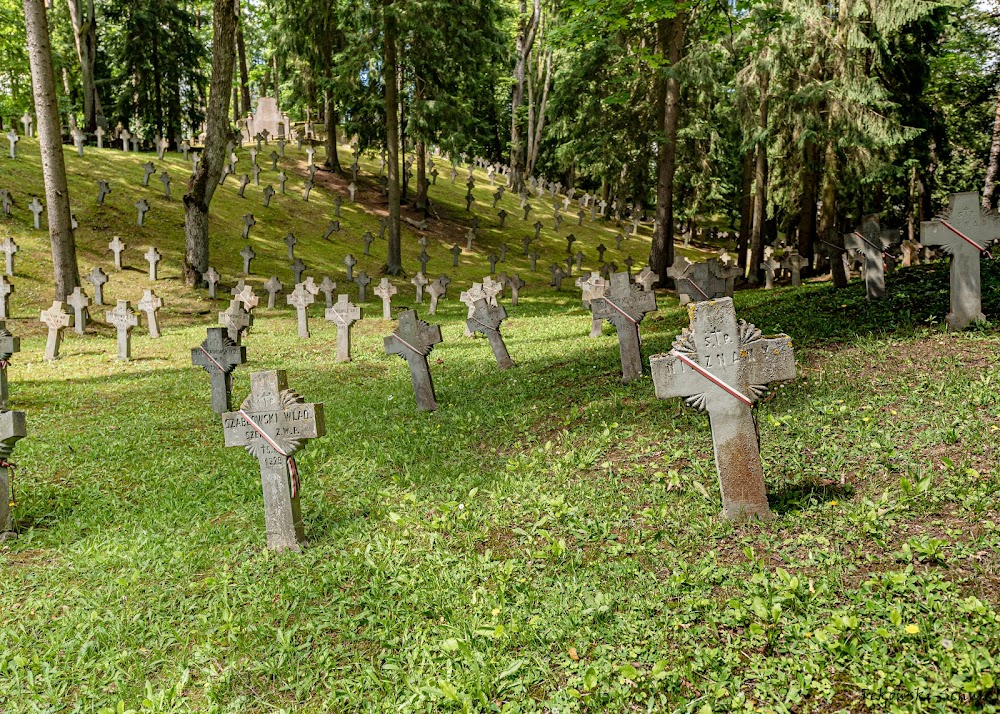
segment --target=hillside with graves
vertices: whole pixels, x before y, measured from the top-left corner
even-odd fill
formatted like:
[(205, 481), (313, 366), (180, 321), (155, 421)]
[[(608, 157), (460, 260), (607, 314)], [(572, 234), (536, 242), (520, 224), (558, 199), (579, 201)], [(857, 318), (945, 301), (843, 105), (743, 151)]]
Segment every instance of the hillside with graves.
[[(984, 8), (913, 7), (890, 18), (859, 4), (850, 19), (822, 16), (825, 30), (883, 33), (882, 76), (847, 48), (841, 58), (880, 87), (828, 77), (827, 105), (856, 119), (825, 152), (800, 72), (781, 63), (816, 37), (801, 6), (728, 9), (729, 46), (703, 9), (681, 2), (639, 10), (614, 3), (286, 3), (282, 0), (54, 4), (0, 0), (0, 124), (0, 592), (0, 712), (168, 712), (995, 712), (1000, 705), (1000, 282), (998, 193), (1000, 123), (989, 146), (1000, 76), (988, 62), (954, 65), (941, 57), (987, 59), (995, 20)], [(910, 50), (928, 61), (914, 114), (944, 101), (932, 162), (895, 85)], [(152, 17), (166, 68), (140, 52)], [(941, 79), (969, 91), (961, 118)], [(87, 62), (89, 31), (101, 61)]]

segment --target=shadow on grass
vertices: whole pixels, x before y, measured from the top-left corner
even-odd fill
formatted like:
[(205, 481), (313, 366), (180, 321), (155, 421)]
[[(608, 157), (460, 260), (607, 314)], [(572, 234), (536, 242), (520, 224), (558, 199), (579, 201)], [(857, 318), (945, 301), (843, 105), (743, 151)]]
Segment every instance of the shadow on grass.
[(782, 515), (792, 512), (806, 510), (827, 501), (851, 498), (856, 490), (849, 484), (841, 484), (837, 482), (818, 482), (814, 481), (794, 484), (787, 484), (777, 491), (768, 494), (768, 498), (772, 511)]

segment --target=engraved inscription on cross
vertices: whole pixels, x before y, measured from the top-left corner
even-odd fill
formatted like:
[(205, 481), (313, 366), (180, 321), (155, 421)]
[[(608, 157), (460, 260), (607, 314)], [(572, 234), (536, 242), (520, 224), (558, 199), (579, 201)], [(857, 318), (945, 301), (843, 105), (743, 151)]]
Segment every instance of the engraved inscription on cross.
[(920, 240), (923, 245), (938, 247), (951, 254), (950, 280), (951, 292), (951, 310), (947, 318), (950, 329), (963, 330), (970, 322), (986, 320), (982, 311), (980, 262), (982, 257), (989, 257), (988, 248), (991, 242), (1000, 238), (1000, 216), (994, 213), (982, 213), (978, 192), (951, 193), (948, 209), (944, 216), (934, 220), (922, 222)]
[(628, 272), (612, 273), (608, 294), (591, 298), (590, 307), (594, 318), (606, 319), (614, 325), (618, 333), (623, 379), (623, 383), (628, 383), (642, 376), (642, 364), (639, 334), (639, 325), (645, 314), (656, 310), (655, 293), (643, 291), (640, 287), (630, 284)]
[(228, 336), (234, 343), (239, 344), (243, 334), (247, 332), (253, 323), (253, 316), (243, 307), (243, 303), (238, 299), (233, 299), (230, 303), (226, 311), (219, 313), (219, 324), (226, 328)]
[(73, 324), (73, 315), (67, 312), (64, 303), (60, 301), (54, 301), (49, 309), (40, 313), (40, 320), (48, 327), (48, 334), (44, 359), (49, 361), (58, 359), (62, 330)]
[(127, 361), (131, 359), (131, 334), (133, 329), (138, 323), (138, 319), (128, 300), (118, 300), (115, 308), (105, 313), (107, 323), (116, 328), (117, 338), (117, 356), (119, 360)]
[(415, 310), (404, 310), (399, 315), (399, 324), (394, 333), (384, 339), (385, 350), (387, 354), (398, 354), (407, 361), (410, 371), (417, 407), (422, 410), (431, 411), (436, 410), (438, 406), (427, 361), (427, 357), (435, 345), (442, 341), (440, 326), (432, 326), (418, 318)]
[(231, 375), (237, 366), (246, 363), (246, 347), (235, 344), (226, 334), (225, 328), (219, 327), (207, 328), (206, 338), (199, 347), (192, 348), (191, 353), (192, 363), (205, 369), (210, 374), (211, 394), (211, 409), (220, 416), (231, 409)]
[(323, 405), (307, 403), (287, 386), (285, 371), (263, 371), (251, 374), (251, 391), (238, 410), (223, 414), (225, 445), (243, 447), (258, 460), (260, 467), (268, 548), (277, 551), (288, 549), (299, 552), (306, 542), (299, 501), (300, 492), (298, 468), (292, 455), (304, 446), (304, 440), (322, 437), (325, 433)]
[(790, 338), (785, 334), (766, 339), (754, 325), (737, 320), (731, 298), (716, 299), (689, 305), (690, 324), (675, 341), (671, 353), (652, 357), (650, 361), (656, 396), (661, 399), (683, 397), (689, 405), (709, 413), (724, 516), (729, 519), (749, 517), (770, 518), (759, 448), (758, 437), (752, 406), (766, 391), (768, 383), (795, 379), (796, 371)]

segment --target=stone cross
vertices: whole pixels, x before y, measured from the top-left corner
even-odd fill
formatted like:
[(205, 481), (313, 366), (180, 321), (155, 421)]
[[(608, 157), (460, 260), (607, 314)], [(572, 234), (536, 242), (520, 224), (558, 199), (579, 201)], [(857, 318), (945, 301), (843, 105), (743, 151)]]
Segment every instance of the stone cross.
[(245, 198), (245, 188), (249, 185), (250, 181), (248, 174), (242, 174), (240, 178), (238, 192), (238, 196), (241, 198)]
[(13, 465), (8, 461), (17, 441), (27, 435), (25, 412), (15, 411), (1, 411), (0, 416), (0, 542), (7, 539), (17, 537), (13, 531), (14, 525), (11, 512), (14, 502), (14, 495), (12, 485), (12, 479)]
[(511, 306), (514, 307), (518, 306), (519, 290), (525, 286), (525, 282), (517, 275), (513, 275), (506, 279), (505, 283), (511, 290)]
[(540, 231), (544, 225), (540, 221), (536, 221), (536, 222), (533, 226), (535, 230), (534, 240), (538, 240), (540, 235)]
[(490, 264), (490, 275), (494, 274), (496, 271), (496, 263), (499, 262), (499, 257), (495, 253), (491, 253), (487, 258)]
[(618, 335), (623, 378), (623, 383), (628, 383), (642, 376), (642, 364), (639, 334), (639, 325), (645, 314), (656, 310), (655, 293), (643, 291), (640, 287), (630, 284), (628, 273), (620, 272), (611, 275), (609, 294), (591, 299), (592, 316), (607, 320), (615, 326)]
[(144, 255), (144, 257), (147, 261), (149, 266), (149, 280), (153, 281), (157, 281), (157, 266), (161, 257), (155, 247), (150, 247)]
[(14, 288), (13, 284), (8, 281), (6, 276), (0, 275), (0, 320), (5, 320), (10, 317), (9, 300), (9, 295), (13, 292)]
[(244, 239), (249, 239), (250, 228), (256, 224), (253, 214), (245, 214), (242, 219), (244, 226), (242, 235)]
[(416, 297), (415, 302), (418, 304), (422, 304), (424, 287), (428, 285), (429, 282), (424, 273), (425, 272), (420, 271), (411, 279), (411, 283), (415, 286), (416, 292)]
[(245, 281), (240, 280), (238, 286), (232, 290), (233, 296), (241, 302), (246, 310), (251, 312), (259, 303), (259, 299), (251, 286), (245, 284)]
[(503, 306), (490, 305), (485, 298), (480, 298), (474, 302), (471, 315), (467, 318), (467, 329), (473, 332), (481, 332), (486, 336), (491, 346), (500, 369), (505, 370), (515, 365), (510, 357), (500, 331), (500, 325), (508, 316)]
[(482, 284), (482, 292), (484, 297), (490, 305), (496, 306), (498, 303), (497, 296), (502, 293), (505, 282), (504, 277), (502, 274), (499, 279), (495, 280), (488, 276), (484, 277)]
[(160, 333), (156, 314), (162, 305), (162, 299), (156, 295), (151, 289), (146, 289), (142, 298), (137, 305), (138, 309), (146, 315), (149, 334), (150, 338), (160, 338)]
[(32, 130), (33, 117), (27, 112), (22, 116), (20, 120), (24, 129), (24, 135), (30, 138), (33, 136)]
[(277, 277), (278, 276), (271, 276), (268, 281), (263, 285), (268, 294), (268, 301), (267, 305), (268, 309), (274, 309), (275, 305), (276, 295), (282, 290), (283, 285)]
[(73, 324), (73, 316), (68, 313), (63, 302), (59, 301), (54, 301), (49, 309), (40, 313), (40, 319), (48, 328), (48, 334), (44, 359), (50, 361), (58, 359), (62, 330)]
[(409, 366), (416, 403), (419, 410), (434, 411), (438, 406), (427, 361), (427, 357), (435, 345), (442, 341), (440, 326), (432, 326), (418, 318), (415, 310), (404, 310), (399, 315), (399, 323), (394, 333), (384, 339), (386, 354), (397, 354), (406, 360)]
[(166, 200), (171, 200), (170, 186), (171, 180), (169, 174), (165, 171), (160, 173), (159, 179), (163, 186)]
[(97, 144), (97, 149), (103, 149), (103, 138), (105, 134), (105, 130), (101, 126), (97, 126), (95, 133)]
[(79, 157), (84, 157), (84, 142), (85, 136), (83, 132), (75, 127), (71, 131), (71, 135)]
[(771, 257), (760, 264), (760, 269), (764, 271), (765, 277), (765, 289), (770, 290), (774, 288), (774, 281), (778, 271), (782, 265), (775, 258)]
[(920, 240), (923, 245), (939, 247), (951, 255), (950, 278), (950, 312), (947, 319), (950, 330), (962, 330), (972, 322), (986, 320), (982, 310), (980, 265), (982, 257), (991, 257), (987, 249), (992, 242), (1000, 237), (1000, 216), (994, 213), (983, 213), (978, 192), (951, 193), (948, 210), (943, 216), (934, 220), (922, 222)]
[(118, 300), (117, 305), (114, 310), (106, 311), (106, 321), (117, 329), (117, 356), (119, 360), (127, 361), (131, 359), (131, 331), (138, 323), (138, 319), (128, 300)]
[(298, 283), (293, 292), (286, 296), (287, 303), (295, 308), (297, 313), (298, 337), (305, 339), (310, 337), (308, 326), (308, 322), (307, 307), (315, 302), (315, 297), (313, 293), (307, 289), (303, 283)]
[(348, 186), (349, 198), (349, 202), (354, 203), (355, 201), (355, 195), (357, 188), (356, 184), (352, 181)]
[[(603, 297), (607, 294), (608, 284), (599, 272), (591, 272), (589, 276), (585, 278), (581, 277), (577, 282), (582, 291), (582, 302), (583, 308), (589, 310), (591, 307), (591, 302), (594, 298)], [(592, 314), (591, 328), (589, 336), (592, 338), (597, 338), (602, 336), (603, 318)]]
[(14, 256), (19, 250), (18, 245), (8, 235), (0, 245), (0, 249), (5, 255), (5, 269), (6, 275), (13, 277), (14, 273)]
[(260, 166), (254, 163), (251, 170), (253, 175), (253, 179), (254, 185), (260, 186), (260, 182), (259, 178), (260, 176), (261, 170)]
[(333, 304), (333, 294), (337, 288), (337, 283), (332, 280), (329, 276), (325, 276), (323, 280), (319, 286), (319, 290), (324, 293), (326, 301), (326, 308), (329, 309)]
[(793, 250), (787, 255), (782, 263), (783, 267), (791, 272), (791, 286), (796, 287), (801, 286), (801, 268), (808, 266), (808, 260)]
[(340, 222), (336, 220), (331, 220), (328, 225), (323, 237), (328, 240), (330, 236), (335, 232), (340, 232)]
[(285, 238), (284, 241), (287, 247), (288, 257), (289, 262), (295, 260), (294, 248), (297, 243), (297, 239), (295, 237), (292, 233), (288, 233)]
[(158, 160), (163, 160), (164, 154), (169, 145), (169, 141), (164, 137), (162, 137), (157, 139), (154, 143), (154, 145), (157, 151)]
[(279, 183), (279, 192), (283, 195), (286, 193), (285, 186), (287, 179), (286, 175), (283, 171), (278, 174), (277, 178)]
[(438, 279), (429, 284), (427, 290), (431, 297), (429, 309), (429, 314), (435, 315), (438, 301), (446, 292), (446, 286)]
[(274, 196), (275, 192), (272, 186), (269, 183), (265, 188), (262, 193), (264, 200), (264, 204), (263, 204), (265, 208), (269, 207), (270, 201)]
[(305, 440), (325, 435), (323, 405), (308, 403), (288, 387), (286, 373), (282, 371), (263, 371), (251, 374), (251, 392), (237, 411), (223, 413), (225, 445), (243, 447), (259, 461), (264, 504), (267, 547), (274, 551), (291, 550), (298, 552), (306, 543), (299, 502), (300, 490), (299, 473), (293, 454), (301, 448)]
[(19, 338), (13, 336), (11, 332), (6, 329), (5, 322), (0, 321), (0, 413), (5, 412), (9, 409), (9, 390), (7, 374), (7, 368), (14, 353), (20, 352), (20, 342)]
[(84, 334), (88, 318), (87, 309), (91, 302), (89, 298), (83, 291), (81, 287), (77, 286), (67, 300), (67, 302), (74, 310), (74, 328), (76, 333), (80, 335)]
[(351, 254), (347, 254), (343, 260), (346, 267), (347, 279), (350, 283), (354, 280), (353, 274), (353, 268), (357, 263), (356, 259)]
[(227, 336), (224, 327), (209, 327), (207, 331), (207, 336), (200, 346), (191, 350), (192, 365), (203, 367), (210, 376), (211, 392), (211, 409), (220, 416), (231, 409), (231, 376), (236, 367), (246, 362), (246, 348), (235, 343)]
[(208, 270), (204, 275), (206, 281), (208, 286), (209, 297), (213, 299), (216, 297), (216, 287), (219, 281), (220, 277), (216, 270), (210, 266)]
[(11, 159), (16, 159), (16, 145), (20, 138), (14, 128), (12, 127), (8, 132), (6, 136), (9, 142), (9, 155)]
[(248, 331), (253, 322), (253, 318), (250, 312), (245, 309), (240, 299), (232, 299), (226, 311), (219, 313), (219, 324), (226, 328), (229, 339), (235, 343), (240, 344), (243, 334)]
[(453, 257), (453, 267), (458, 267), (459, 263), (459, 257), (462, 253), (462, 248), (457, 244), (455, 244), (450, 251)]
[(335, 362), (351, 362), (351, 340), (350, 333), (351, 325), (356, 321), (361, 319), (361, 308), (349, 302), (349, 297), (345, 294), (340, 294), (336, 303), (326, 309), (325, 318), (336, 326), (337, 334), (337, 349)]
[(184, 140), (179, 147), (182, 153), (184, 161), (188, 161), (189, 158), (188, 155), (191, 149), (190, 143), (186, 140)]
[(2, 210), (3, 215), (10, 216), (12, 209), (13, 201), (9, 189), (0, 189), (0, 210)]
[(770, 382), (795, 379), (796, 373), (791, 341), (785, 334), (765, 339), (755, 326), (737, 320), (731, 297), (695, 303), (689, 307), (691, 325), (675, 341), (671, 353), (652, 357), (650, 361), (656, 396), (661, 399), (681, 397), (690, 405), (709, 412), (724, 516), (729, 520), (756, 517), (766, 520), (771, 517), (767, 499), (759, 450), (759, 437), (752, 406), (765, 392)]
[(120, 133), (120, 137), (122, 141), (122, 150), (128, 153), (131, 134), (127, 128), (123, 128)]
[(35, 196), (28, 205), (29, 209), (34, 215), (34, 230), (41, 230), (40, 219), (41, 214), (44, 209), (44, 204)]
[(150, 177), (156, 172), (156, 166), (150, 161), (142, 165), (142, 168), (144, 172), (144, 176), (142, 182), (142, 186), (148, 187)]
[(112, 240), (108, 245), (109, 250), (113, 252), (115, 268), (118, 270), (122, 270), (121, 254), (127, 248), (126, 244), (122, 242), (119, 236), (114, 236)]
[(306, 266), (300, 258), (296, 258), (290, 265), (295, 277), (293, 282), (298, 283), (302, 282), (302, 274), (306, 271)]
[(363, 234), (362, 239), (364, 246), (364, 255), (370, 255), (370, 247), (374, 240), (373, 235), (368, 230)]
[(246, 245), (239, 253), (243, 260), (243, 273), (249, 276), (251, 262), (256, 256), (256, 255), (253, 249), (250, 245)]
[(359, 302), (366, 302), (366, 287), (370, 284), (371, 280), (363, 270), (352, 280), (358, 285), (359, 291)]
[(97, 180), (98, 192), (97, 203), (99, 206), (103, 206), (106, 198), (112, 192), (109, 183), (105, 180), (99, 179)]
[(375, 295), (381, 298), (383, 303), (383, 319), (388, 320), (392, 320), (391, 311), (391, 298), (398, 293), (398, 289), (386, 278), (382, 278), (379, 284), (374, 291)]
[(137, 223), (140, 228), (144, 226), (144, 215), (151, 209), (145, 199), (141, 199), (134, 204), (137, 210)]
[(635, 283), (641, 287), (644, 291), (649, 292), (651, 291), (653, 286), (658, 280), (658, 275), (647, 265), (635, 276)]

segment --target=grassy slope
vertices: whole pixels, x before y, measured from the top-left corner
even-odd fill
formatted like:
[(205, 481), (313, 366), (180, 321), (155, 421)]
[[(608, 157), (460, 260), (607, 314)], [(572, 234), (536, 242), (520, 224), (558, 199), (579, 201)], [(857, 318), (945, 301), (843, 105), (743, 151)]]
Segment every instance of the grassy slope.
[[(785, 711), (996, 710), (999, 462), (998, 339), (989, 329), (948, 336), (925, 318), (942, 318), (947, 278), (940, 265), (901, 273), (889, 281), (891, 304), (868, 307), (858, 283), (839, 293), (824, 285), (737, 294), (739, 311), (765, 329), (785, 328), (797, 341), (801, 379), (777, 390), (759, 409), (761, 440), (776, 522), (735, 527), (720, 521), (708, 419), (676, 402), (657, 402), (648, 377), (625, 388), (616, 380), (617, 348), (611, 335), (592, 341), (575, 291), (541, 289), (541, 272), (505, 327), (517, 370), (499, 375), (484, 340), (463, 340), (458, 289), (484, 273), (482, 256), (454, 272), (445, 249), (464, 232), (456, 225), (432, 253), (431, 274), (448, 271), (457, 279), (438, 315), (446, 341), (435, 350), (432, 368), (442, 407), (435, 415), (415, 414), (405, 364), (382, 354), (381, 339), (391, 328), (373, 303), (355, 330), (355, 363), (332, 365), (333, 330), (314, 316), (312, 340), (298, 341), (291, 311), (263, 312), (247, 342), (253, 369), (287, 368), (292, 388), (326, 405), (328, 434), (305, 449), (303, 509), (312, 546), (300, 556), (265, 552), (257, 467), (247, 453), (222, 447), (221, 428), (208, 408), (208, 376), (190, 367), (189, 350), (214, 320), (206, 300), (179, 285), (182, 209), (138, 187), (141, 159), (110, 152), (68, 157), (84, 269), (111, 261), (103, 246), (117, 233), (131, 246), (126, 263), (144, 268), (140, 248), (153, 241), (165, 256), (163, 339), (154, 342), (137, 329), (132, 364), (115, 363), (110, 330), (100, 324), (85, 338), (67, 337), (59, 364), (43, 364), (37, 310), (49, 299), (44, 234), (27, 230), (25, 205), (41, 184), (30, 141), (22, 141), (20, 161), (0, 160), (0, 185), (13, 187), (21, 210), (2, 226), (21, 244), (12, 329), (26, 338), (11, 370), (13, 403), (28, 412), (31, 436), (17, 446), (19, 540), (0, 548), (0, 709), (6, 711), (128, 709), (154, 711), (546, 710)], [(230, 284), (239, 266), (240, 214), (254, 210), (259, 271), (289, 280), (282, 237), (290, 229), (300, 238), (298, 253), (320, 279), (350, 250), (361, 260), (360, 234), (378, 222), (358, 207), (345, 207), (343, 243), (322, 242), (331, 202), (317, 189), (308, 205), (290, 195), (265, 212), (253, 186), (241, 202), (231, 182), (213, 203), (213, 262)], [(645, 353), (665, 351), (686, 317), (673, 298), (660, 296), (661, 311), (643, 324)], [(589, 227), (545, 234), (545, 265), (565, 255), (563, 235), (573, 231), (587, 249), (613, 238)], [(108, 299), (140, 297), (145, 270), (126, 270), (105, 287)], [(445, 216), (462, 217), (464, 188), (441, 181), (431, 192)], [(93, 175), (118, 174), (108, 209), (93, 207)], [(144, 194), (154, 207), (144, 231), (132, 227), (134, 201)], [(527, 280), (519, 229), (509, 232), (513, 263)], [(1000, 314), (996, 270), (987, 278), (987, 312)], [(169, 159), (176, 197), (182, 195), (180, 157)], [(365, 267), (375, 277), (385, 246), (377, 242)], [(248, 368), (235, 375), (235, 395), (247, 393)], [(418, 249), (411, 235), (404, 250), (411, 268)], [(412, 287), (401, 285), (400, 304), (412, 301)]]

